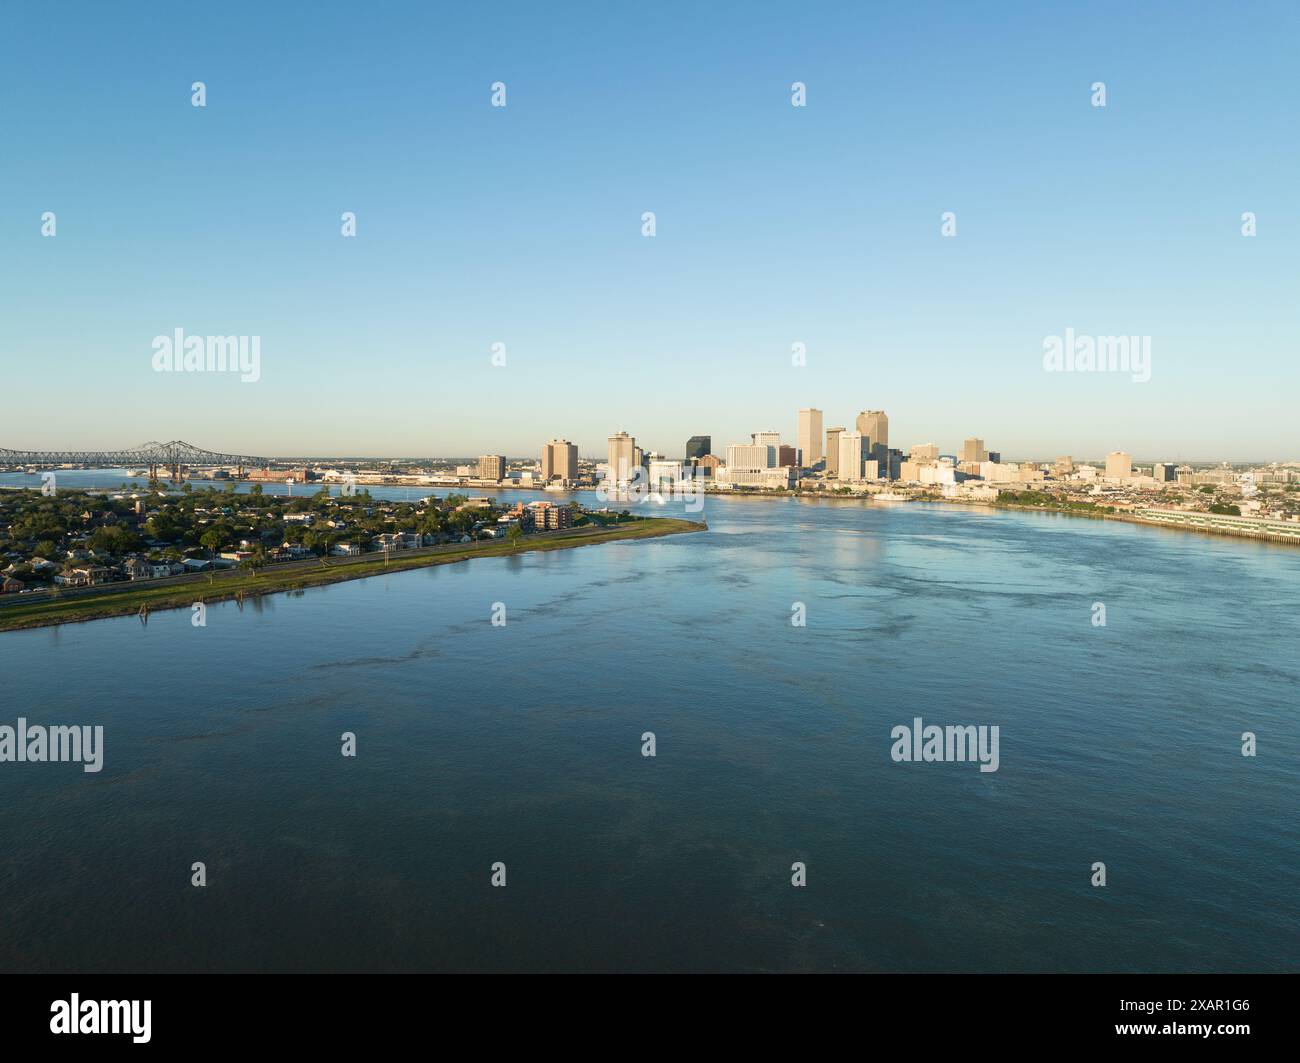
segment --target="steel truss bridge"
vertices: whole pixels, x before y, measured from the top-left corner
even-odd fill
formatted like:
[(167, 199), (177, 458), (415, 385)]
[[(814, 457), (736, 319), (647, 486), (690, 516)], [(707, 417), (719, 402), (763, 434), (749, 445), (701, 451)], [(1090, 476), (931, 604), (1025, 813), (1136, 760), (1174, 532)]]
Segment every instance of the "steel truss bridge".
[(147, 467), (151, 477), (156, 478), (159, 469), (170, 469), (173, 479), (180, 480), (187, 466), (236, 466), (241, 473), (247, 468), (266, 468), (272, 460), (265, 457), (214, 452), (203, 449), (183, 441), (175, 440), (167, 443), (152, 441), (130, 449), (110, 451), (27, 451), (0, 448), (0, 465), (15, 465), (29, 467), (80, 465), (95, 467)]

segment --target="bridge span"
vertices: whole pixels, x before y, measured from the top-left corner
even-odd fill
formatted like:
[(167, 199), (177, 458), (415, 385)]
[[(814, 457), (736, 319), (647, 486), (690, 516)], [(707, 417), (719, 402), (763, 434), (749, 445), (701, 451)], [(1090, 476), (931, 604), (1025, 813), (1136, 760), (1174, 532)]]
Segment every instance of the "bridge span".
[(266, 457), (209, 451), (180, 440), (164, 443), (153, 441), (129, 449), (100, 451), (77, 450), (63, 451), (41, 451), (0, 448), (0, 465), (15, 465), (27, 467), (57, 467), (69, 465), (84, 465), (94, 467), (147, 467), (151, 477), (156, 477), (159, 469), (170, 469), (173, 479), (180, 480), (185, 466), (235, 466), (241, 475), (245, 469), (269, 467), (272, 459)]

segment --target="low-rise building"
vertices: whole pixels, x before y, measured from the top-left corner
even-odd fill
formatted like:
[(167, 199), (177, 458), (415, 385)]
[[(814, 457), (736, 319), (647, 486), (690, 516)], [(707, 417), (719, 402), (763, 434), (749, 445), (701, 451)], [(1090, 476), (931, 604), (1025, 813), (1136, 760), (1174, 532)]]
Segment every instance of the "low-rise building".
[(715, 476), (717, 471), (723, 464), (722, 459), (712, 454), (707, 454), (694, 461), (694, 465), (697, 475), (711, 478)]
[(561, 530), (573, 526), (573, 512), (572, 507), (548, 502), (532, 502), (528, 508), (532, 513), (533, 527), (539, 531)]
[(754, 487), (766, 489), (782, 489), (792, 487), (796, 470), (790, 467), (763, 468), (723, 466), (717, 469), (714, 478), (717, 486), (724, 489), (740, 487)]
[(423, 545), (423, 539), (418, 533), (410, 532), (400, 532), (396, 533), (385, 533), (375, 537), (375, 543), (380, 550), (413, 549)]
[(109, 582), (111, 578), (111, 572), (106, 566), (98, 565), (83, 565), (64, 570), (64, 572), (54, 577), (54, 582), (59, 585), (72, 587), (98, 585)]
[(1200, 530), (1248, 536), (1282, 542), (1300, 542), (1300, 522), (1279, 520), (1229, 514), (1218, 514), (1201, 511), (1135, 507), (1131, 512), (1134, 517), (1151, 522)]
[(652, 458), (648, 465), (648, 479), (652, 490), (665, 486), (673, 487), (683, 479), (683, 465), (681, 461), (663, 458)]

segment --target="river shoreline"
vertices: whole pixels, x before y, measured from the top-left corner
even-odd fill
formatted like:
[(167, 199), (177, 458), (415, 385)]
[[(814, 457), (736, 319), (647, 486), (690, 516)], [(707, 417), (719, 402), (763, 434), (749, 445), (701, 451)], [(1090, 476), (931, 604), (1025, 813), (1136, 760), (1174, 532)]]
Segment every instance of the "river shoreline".
[(333, 584), (395, 572), (453, 563), (483, 557), (506, 557), (532, 552), (574, 548), (612, 542), (646, 539), (707, 530), (707, 524), (672, 518), (648, 518), (614, 526), (529, 535), (515, 544), (498, 540), (423, 548), (384, 556), (369, 554), (356, 558), (294, 562), (253, 573), (232, 569), (210, 574), (196, 574), (155, 581), (106, 585), (73, 595), (35, 601), (10, 598), (0, 609), (0, 633), (117, 617), (191, 608), (195, 603), (212, 604)]
[[(1138, 516), (1122, 511), (1116, 512), (1069, 507), (1055, 507), (940, 498), (914, 498), (903, 501), (892, 499), (879, 502), (869, 493), (843, 495), (815, 492), (735, 492), (707, 491), (706, 496), (774, 500), (787, 499), (869, 503), (891, 507), (925, 505), (994, 511), (1009, 511), (1057, 515), (1066, 517), (1117, 522), (1190, 534), (1293, 547), (1300, 546), (1300, 523), (1294, 536), (1278, 534), (1263, 530), (1259, 532), (1179, 524)], [(1199, 511), (1186, 511), (1189, 516), (1197, 515)]]

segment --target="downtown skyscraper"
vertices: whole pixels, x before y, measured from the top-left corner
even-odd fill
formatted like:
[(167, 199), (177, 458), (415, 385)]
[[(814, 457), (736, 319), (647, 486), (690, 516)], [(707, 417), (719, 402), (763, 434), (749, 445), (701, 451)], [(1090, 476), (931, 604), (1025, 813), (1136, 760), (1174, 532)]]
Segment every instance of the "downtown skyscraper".
[(867, 410), (859, 413), (855, 423), (856, 430), (864, 436), (864, 459), (877, 461), (880, 469), (889, 470), (889, 424), (887, 416), (883, 410)]
[(796, 442), (800, 455), (799, 460), (801, 465), (806, 468), (813, 468), (823, 461), (823, 413), (820, 409), (807, 408), (798, 411)]

